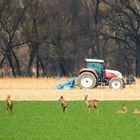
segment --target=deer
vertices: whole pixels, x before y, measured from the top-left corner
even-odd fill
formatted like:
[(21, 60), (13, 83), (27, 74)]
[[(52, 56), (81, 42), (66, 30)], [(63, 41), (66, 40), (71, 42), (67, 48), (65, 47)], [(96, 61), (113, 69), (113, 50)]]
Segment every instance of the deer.
[(87, 100), (88, 96), (89, 95), (85, 95), (85, 103), (87, 106), (89, 112), (89, 114), (91, 110), (94, 106), (94, 110), (95, 108), (98, 114), (98, 100)]
[(63, 113), (65, 113), (65, 111), (68, 106), (67, 100), (66, 102), (63, 96), (60, 96), (59, 101), (60, 101)]
[(134, 109), (133, 112), (135, 114), (139, 114), (140, 113), (140, 109)]
[(11, 114), (12, 112), (13, 107), (13, 103), (10, 96), (11, 95), (7, 95), (6, 102), (7, 111)]
[(115, 111), (118, 113), (123, 113), (121, 114), (127, 113), (127, 107), (124, 103), (122, 109)]

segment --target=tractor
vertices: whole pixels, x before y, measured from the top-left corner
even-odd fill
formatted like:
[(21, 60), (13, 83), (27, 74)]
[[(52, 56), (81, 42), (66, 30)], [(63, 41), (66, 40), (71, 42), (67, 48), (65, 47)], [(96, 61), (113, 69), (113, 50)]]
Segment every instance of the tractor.
[(105, 62), (104, 60), (96, 59), (85, 59), (86, 63), (86, 67), (81, 69), (79, 72), (77, 80), (77, 85), (81, 88), (87, 89), (91, 89), (97, 87), (99, 85), (109, 85), (110, 88), (115, 89), (121, 89), (125, 87), (125, 83), (121, 72), (114, 70), (106, 69), (105, 66)]

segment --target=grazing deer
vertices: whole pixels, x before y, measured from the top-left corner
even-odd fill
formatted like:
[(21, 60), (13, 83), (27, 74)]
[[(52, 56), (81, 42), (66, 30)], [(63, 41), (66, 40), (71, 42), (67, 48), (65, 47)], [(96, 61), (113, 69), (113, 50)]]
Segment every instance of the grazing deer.
[(66, 102), (63, 96), (60, 96), (59, 102), (60, 101), (63, 113), (64, 113), (66, 109), (68, 106), (67, 100)]
[(12, 113), (13, 105), (13, 103), (10, 97), (10, 95), (7, 95), (6, 103), (7, 109), (8, 112)]
[(117, 113), (127, 113), (127, 108), (125, 104), (124, 103), (122, 109), (118, 110), (117, 109)]
[(97, 110), (97, 114), (98, 112), (98, 100), (87, 100), (88, 96), (87, 94), (85, 97), (85, 102), (88, 108), (89, 114), (91, 110), (93, 107)]
[(133, 112), (135, 114), (139, 114), (140, 113), (140, 109), (134, 109)]

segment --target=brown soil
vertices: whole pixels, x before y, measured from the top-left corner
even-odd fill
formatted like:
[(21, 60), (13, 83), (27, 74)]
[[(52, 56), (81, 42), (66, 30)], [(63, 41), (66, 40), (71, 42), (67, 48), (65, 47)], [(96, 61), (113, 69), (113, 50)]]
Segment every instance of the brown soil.
[(79, 89), (78, 87), (73, 89), (70, 89), (58, 90), (54, 87), (62, 82), (63, 83), (64, 81), (59, 82), (54, 79), (52, 80), (43, 78), (41, 79), (0, 79), (0, 100), (5, 100), (7, 95), (11, 95), (11, 99), (21, 101), (25, 100), (27, 101), (31, 100), (40, 101), (45, 101), (52, 100), (50, 101), (58, 100), (61, 94), (62, 95), (63, 95), (66, 100), (84, 100), (84, 95), (89, 95), (89, 99), (106, 100), (140, 100), (140, 92), (139, 79), (138, 82), (136, 85), (129, 85), (124, 88), (125, 89), (117, 90), (109, 89), (108, 87), (104, 87), (104, 88), (99, 87), (95, 89), (86, 90), (84, 89)]

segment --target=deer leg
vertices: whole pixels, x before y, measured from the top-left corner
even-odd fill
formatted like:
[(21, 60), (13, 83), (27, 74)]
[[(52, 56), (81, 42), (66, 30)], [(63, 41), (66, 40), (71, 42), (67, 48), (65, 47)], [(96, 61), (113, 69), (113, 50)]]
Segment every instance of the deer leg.
[(62, 110), (63, 113), (64, 111), (63, 106), (61, 106)]
[(96, 108), (97, 114), (98, 114), (99, 110), (98, 112), (98, 108)]
[(12, 108), (10, 108), (10, 114), (12, 114)]
[(66, 108), (68, 107), (65, 107), (65, 111), (67, 114), (67, 109)]
[(94, 110), (95, 108), (98, 115), (98, 108), (95, 104), (94, 106)]
[(65, 109), (66, 109), (63, 105), (62, 110), (63, 108), (63, 113), (65, 113)]
[(9, 112), (9, 107), (7, 105), (7, 115)]
[(89, 106), (88, 108), (88, 112), (90, 113), (91, 112), (91, 108)]

